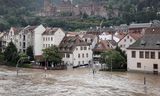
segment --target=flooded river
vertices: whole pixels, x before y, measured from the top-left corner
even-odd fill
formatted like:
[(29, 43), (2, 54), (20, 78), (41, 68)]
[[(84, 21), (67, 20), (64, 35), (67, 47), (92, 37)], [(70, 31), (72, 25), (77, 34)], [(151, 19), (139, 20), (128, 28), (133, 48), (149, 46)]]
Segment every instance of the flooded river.
[(0, 96), (160, 96), (160, 76), (149, 75), (145, 75), (146, 79), (146, 85), (143, 84), (144, 74), (136, 73), (117, 73), (103, 72), (99, 72), (97, 71), (93, 76), (92, 70), (88, 68), (71, 69), (67, 70), (55, 71), (49, 71), (45, 74), (44, 70), (30, 69), (21, 69), (20, 72), (19, 76), (16, 76), (16, 69), (14, 68), (9, 68), (4, 66), (0, 66)]

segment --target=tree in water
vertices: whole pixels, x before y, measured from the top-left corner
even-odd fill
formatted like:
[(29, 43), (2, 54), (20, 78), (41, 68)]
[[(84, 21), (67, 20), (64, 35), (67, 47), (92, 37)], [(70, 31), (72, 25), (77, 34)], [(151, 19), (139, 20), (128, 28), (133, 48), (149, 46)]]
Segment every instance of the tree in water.
[(123, 69), (126, 63), (125, 58), (120, 54), (121, 53), (115, 50), (110, 50), (112, 51), (107, 51), (101, 54), (102, 62), (107, 64), (107, 65), (110, 70), (111, 66), (113, 69)]
[(16, 46), (12, 43), (14, 42), (10, 42), (6, 48), (4, 52), (4, 60), (6, 60), (6, 61), (11, 63), (16, 64), (16, 63), (18, 59), (18, 55)]
[(32, 45), (31, 47), (30, 45), (27, 49), (27, 54), (30, 58), (31, 61), (34, 60), (33, 49)]
[(58, 47), (54, 46), (47, 48), (43, 50), (43, 56), (47, 64), (50, 62), (53, 64), (54, 64), (55, 67), (56, 65), (57, 64), (61, 63), (61, 61), (62, 57), (58, 49)]

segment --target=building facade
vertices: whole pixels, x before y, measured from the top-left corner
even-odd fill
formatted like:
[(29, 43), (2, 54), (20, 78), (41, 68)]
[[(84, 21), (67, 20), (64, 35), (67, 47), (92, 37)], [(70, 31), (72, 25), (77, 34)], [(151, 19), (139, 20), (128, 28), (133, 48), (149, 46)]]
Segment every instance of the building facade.
[(82, 38), (81, 38), (77, 35), (78, 36), (73, 36), (65, 37), (62, 41), (59, 47), (60, 48), (60, 52), (64, 54), (63, 57), (62, 61), (63, 61), (64, 64), (76, 66), (87, 64), (91, 64), (92, 60), (92, 49), (90, 48), (90, 44), (89, 46), (86, 42), (84, 42)]
[(160, 37), (159, 39), (160, 35), (160, 28), (149, 28), (147, 29), (146, 29), (144, 37), (141, 38), (141, 39), (137, 41), (128, 48), (127, 49), (127, 57), (128, 71), (145, 71), (153, 73), (160, 73)]

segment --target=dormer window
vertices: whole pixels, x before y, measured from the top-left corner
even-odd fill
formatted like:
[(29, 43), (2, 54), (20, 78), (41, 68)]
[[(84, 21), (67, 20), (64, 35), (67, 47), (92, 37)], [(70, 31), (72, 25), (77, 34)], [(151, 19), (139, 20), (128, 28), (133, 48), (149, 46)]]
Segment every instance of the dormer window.
[(158, 41), (157, 40), (156, 45), (160, 45), (160, 41)]
[(144, 45), (145, 47), (146, 43), (146, 42), (142, 40), (141, 43), (141, 45)]

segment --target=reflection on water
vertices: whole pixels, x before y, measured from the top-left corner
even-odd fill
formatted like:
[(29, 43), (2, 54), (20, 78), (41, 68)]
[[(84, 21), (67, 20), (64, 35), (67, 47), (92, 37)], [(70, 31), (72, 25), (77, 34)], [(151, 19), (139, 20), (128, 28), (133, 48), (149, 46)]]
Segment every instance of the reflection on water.
[(160, 96), (160, 85), (159, 80), (160, 82), (160, 78), (159, 76), (149, 75), (145, 75), (146, 77), (146, 85), (143, 84), (144, 74), (132, 73), (114, 73), (106, 72), (102, 72), (96, 71), (95, 75), (93, 75), (92, 70), (88, 68), (71, 69), (67, 70), (57, 71), (47, 71), (46, 79), (45, 76), (44, 70), (28, 69), (21, 69), (20, 74), (20, 76), (16, 77), (16, 70), (13, 68), (9, 68), (2, 66), (1, 65), (0, 72), (0, 96)]

